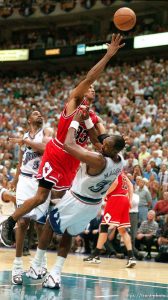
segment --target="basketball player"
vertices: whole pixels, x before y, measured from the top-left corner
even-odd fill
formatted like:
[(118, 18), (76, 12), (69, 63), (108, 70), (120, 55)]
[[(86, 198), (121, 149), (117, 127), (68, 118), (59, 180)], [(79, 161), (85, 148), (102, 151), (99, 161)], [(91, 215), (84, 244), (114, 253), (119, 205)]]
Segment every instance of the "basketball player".
[[(119, 34), (113, 34), (111, 44), (108, 44), (107, 52), (101, 60), (89, 71), (84, 80), (80, 82), (76, 88), (71, 93), (67, 103), (62, 113), (58, 126), (57, 134), (56, 138), (51, 141), (47, 144), (39, 170), (37, 178), (39, 179), (39, 187), (35, 196), (29, 199), (19, 208), (15, 212), (12, 216), (1, 225), (1, 240), (8, 245), (11, 245), (11, 232), (17, 220), (22, 216), (27, 213), (40, 204), (45, 202), (51, 189), (54, 188), (57, 192), (57, 198), (61, 198), (70, 187), (75, 176), (80, 163), (79, 159), (70, 155), (63, 147), (67, 131), (75, 113), (77, 108), (86, 103), (91, 103), (95, 96), (95, 92), (92, 84), (104, 69), (106, 65), (119, 49), (123, 47), (126, 44), (121, 44), (122, 40), (122, 36)], [(91, 120), (96, 126), (99, 136), (104, 132), (104, 127), (98, 123), (98, 117), (91, 111), (89, 119), (80, 123), (76, 137), (76, 141), (78, 145), (85, 146), (88, 138), (88, 131), (90, 127)], [(96, 143), (97, 139), (93, 142)]]
[[(47, 142), (52, 138), (53, 132), (51, 128), (47, 128), (43, 129), (43, 119), (39, 111), (33, 111), (29, 113), (27, 120), (28, 122), (29, 131), (24, 134), (23, 138), (13, 138), (9, 140), (20, 144), (19, 161), (18, 167), (16, 175), (14, 179), (14, 186), (16, 186), (16, 201), (17, 207), (22, 206), (25, 201), (30, 197), (34, 196), (37, 190), (38, 186), (38, 182), (35, 176), (37, 175), (41, 159)], [(48, 200), (43, 204), (37, 207), (17, 221), (16, 236), (16, 256), (13, 263), (12, 276), (12, 284), (22, 284), (23, 264), (22, 256), (23, 252), (23, 248), (25, 235), (30, 223), (30, 219), (34, 219), (36, 222), (37, 237), (39, 238), (46, 220), (46, 215), (48, 211), (49, 201), (49, 196)], [(43, 272), (46, 273), (46, 260), (44, 264)]]
[(100, 232), (96, 248), (93, 254), (86, 258), (84, 258), (84, 262), (95, 263), (99, 263), (101, 262), (99, 257), (100, 251), (103, 247), (103, 246), (107, 239), (108, 235), (108, 227), (117, 227), (118, 230), (123, 240), (127, 250), (128, 256), (128, 261), (126, 265), (127, 268), (130, 268), (136, 265), (135, 257), (134, 259), (133, 255), (131, 238), (126, 229), (126, 228), (130, 227), (129, 209), (131, 205), (131, 201), (133, 193), (133, 188), (132, 184), (125, 174), (122, 172), (114, 182), (108, 191), (105, 199), (107, 202), (104, 211), (104, 215), (102, 220)]
[[(47, 276), (43, 283), (43, 287), (54, 288), (60, 288), (61, 282), (61, 271), (66, 258), (70, 249), (72, 236), (77, 235), (83, 231), (91, 220), (96, 217), (97, 214), (101, 207), (102, 198), (111, 184), (121, 172), (123, 168), (123, 161), (121, 157), (118, 153), (124, 148), (125, 144), (123, 137), (119, 136), (112, 136), (104, 139), (102, 147), (102, 153), (95, 152), (84, 149), (76, 142), (75, 137), (81, 121), (81, 113), (79, 110), (75, 115), (73, 120), (70, 125), (64, 145), (65, 150), (74, 157), (84, 163), (77, 172), (71, 188), (56, 205), (50, 213), (39, 243), (36, 254), (27, 276), (35, 279), (39, 278), (38, 274), (41, 274), (41, 265), (43, 257), (52, 237), (53, 231), (59, 234), (63, 234), (64, 239), (61, 240), (58, 253), (57, 260), (51, 271)], [(92, 122), (92, 128), (94, 125)]]

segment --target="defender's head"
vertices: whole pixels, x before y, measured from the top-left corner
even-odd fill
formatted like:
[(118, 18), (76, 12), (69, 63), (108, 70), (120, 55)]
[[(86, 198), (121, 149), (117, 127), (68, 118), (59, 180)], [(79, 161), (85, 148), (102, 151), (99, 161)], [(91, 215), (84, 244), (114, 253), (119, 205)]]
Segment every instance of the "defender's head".
[(125, 146), (125, 141), (123, 137), (119, 135), (111, 135), (113, 136), (106, 137), (103, 141), (102, 151), (103, 155), (107, 156), (108, 157), (114, 158)]
[(39, 126), (43, 124), (43, 117), (42, 117), (40, 112), (38, 111), (32, 111), (28, 113), (27, 116), (28, 124), (31, 125), (29, 124), (35, 125), (39, 125)]

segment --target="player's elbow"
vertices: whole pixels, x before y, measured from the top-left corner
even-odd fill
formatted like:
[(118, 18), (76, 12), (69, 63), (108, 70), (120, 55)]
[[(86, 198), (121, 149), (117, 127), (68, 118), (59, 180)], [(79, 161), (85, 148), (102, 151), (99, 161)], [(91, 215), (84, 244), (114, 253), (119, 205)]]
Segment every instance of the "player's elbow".
[(69, 141), (65, 141), (64, 146), (63, 144), (63, 148), (66, 152), (70, 153), (71, 151), (74, 147), (74, 143)]

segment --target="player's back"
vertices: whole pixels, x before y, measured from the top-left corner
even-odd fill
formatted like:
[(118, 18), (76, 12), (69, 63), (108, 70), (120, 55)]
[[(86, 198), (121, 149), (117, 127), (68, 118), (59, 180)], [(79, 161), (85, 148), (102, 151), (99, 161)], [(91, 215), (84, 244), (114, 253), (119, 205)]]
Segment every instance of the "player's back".
[(71, 188), (71, 192), (79, 196), (79, 198), (85, 202), (86, 201), (90, 199), (91, 201), (92, 202), (101, 200), (103, 196), (111, 185), (115, 180), (122, 170), (123, 168), (123, 162), (122, 157), (119, 163), (115, 163), (111, 158), (106, 157), (106, 166), (104, 170), (99, 174), (95, 176), (88, 175), (87, 170), (87, 168), (86, 164), (82, 164), (82, 165), (78, 171), (74, 180), (73, 184)]
[(123, 172), (118, 176), (118, 183), (116, 187), (112, 192), (108, 194), (108, 197), (116, 195), (127, 195), (128, 193), (128, 188), (126, 176)]

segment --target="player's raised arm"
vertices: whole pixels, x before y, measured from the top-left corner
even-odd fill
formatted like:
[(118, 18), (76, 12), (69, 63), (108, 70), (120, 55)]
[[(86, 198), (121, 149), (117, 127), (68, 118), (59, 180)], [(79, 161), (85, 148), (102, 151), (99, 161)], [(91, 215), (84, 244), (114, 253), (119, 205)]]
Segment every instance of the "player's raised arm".
[(76, 88), (74, 89), (70, 95), (69, 100), (67, 106), (67, 114), (69, 114), (73, 112), (81, 102), (86, 93), (93, 93), (94, 91), (92, 85), (93, 83), (99, 76), (104, 69), (106, 65), (110, 60), (117, 52), (117, 51), (125, 45), (124, 43), (121, 43), (123, 38), (120, 34), (115, 35), (114, 33), (110, 44), (107, 44), (108, 48), (106, 53), (103, 57), (87, 74), (84, 80), (80, 82)]

